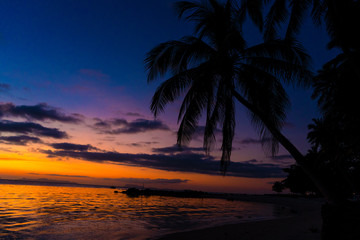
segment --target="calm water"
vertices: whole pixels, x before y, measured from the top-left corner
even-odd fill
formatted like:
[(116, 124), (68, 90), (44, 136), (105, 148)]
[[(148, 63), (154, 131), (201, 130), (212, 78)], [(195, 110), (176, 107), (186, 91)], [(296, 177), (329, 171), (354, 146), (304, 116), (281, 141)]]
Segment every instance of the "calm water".
[(152, 239), (168, 233), (249, 220), (275, 217), (278, 210), (276, 206), (269, 204), (229, 201), (221, 199), (201, 199), (162, 197), (157, 196), (132, 198), (122, 194), (115, 194), (112, 189), (42, 186), (14, 185), (0, 185), (0, 239), (111, 239)]

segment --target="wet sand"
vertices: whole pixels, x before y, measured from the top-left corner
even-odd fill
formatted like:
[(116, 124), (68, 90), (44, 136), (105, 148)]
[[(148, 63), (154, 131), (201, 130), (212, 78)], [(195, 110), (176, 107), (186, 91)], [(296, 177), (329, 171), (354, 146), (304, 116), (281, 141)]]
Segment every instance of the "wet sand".
[(193, 239), (200, 240), (270, 240), (320, 240), (321, 222), (321, 213), (320, 215), (322, 201), (318, 200), (296, 198), (292, 198), (272, 196), (237, 196), (235, 200), (270, 203), (279, 205), (290, 209), (291, 213), (288, 217), (269, 220), (246, 222), (239, 223), (208, 228), (171, 234), (164, 236), (158, 239), (165, 240), (189, 240)]

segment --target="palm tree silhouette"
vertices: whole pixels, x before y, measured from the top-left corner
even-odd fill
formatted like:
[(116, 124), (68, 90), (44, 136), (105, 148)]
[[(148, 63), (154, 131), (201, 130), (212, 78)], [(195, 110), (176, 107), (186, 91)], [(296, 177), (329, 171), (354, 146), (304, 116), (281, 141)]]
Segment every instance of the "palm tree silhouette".
[(186, 19), (195, 22), (195, 36), (188, 36), (176, 41), (168, 41), (157, 46), (148, 53), (145, 62), (148, 73), (148, 83), (160, 77), (172, 75), (160, 85), (152, 98), (151, 109), (155, 116), (164, 110), (167, 104), (173, 102), (183, 94), (185, 94), (178, 116), (179, 127), (177, 141), (180, 145), (188, 143), (196, 129), (203, 112), (206, 117), (204, 140), (204, 148), (207, 153), (211, 150), (216, 137), (214, 133), (217, 126), (221, 126), (222, 132), (222, 170), (225, 171), (230, 159), (235, 126), (235, 99), (249, 110), (251, 121), (263, 141), (263, 146), (273, 154), (277, 152), (279, 143), (283, 145), (319, 188), (322, 193), (329, 201), (333, 199), (330, 192), (307, 164), (304, 155), (280, 132), (284, 122), (289, 101), (288, 97), (283, 87), (284, 83), (299, 86), (308, 86), (312, 77), (311, 73), (308, 69), (309, 57), (304, 51), (301, 45), (292, 38), (288, 38), (284, 40), (269, 39), (263, 43), (248, 47), (243, 37), (241, 27), (243, 18), (238, 12), (250, 11), (242, 5), (236, 5), (230, 0), (223, 4), (215, 0), (210, 0), (204, 3), (180, 1), (176, 5), (180, 18), (187, 12)]

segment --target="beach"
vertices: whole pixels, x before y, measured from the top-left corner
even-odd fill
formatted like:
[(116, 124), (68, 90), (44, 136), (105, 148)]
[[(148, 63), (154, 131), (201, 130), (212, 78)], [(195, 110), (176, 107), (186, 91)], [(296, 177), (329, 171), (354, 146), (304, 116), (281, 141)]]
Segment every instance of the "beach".
[(321, 222), (321, 207), (322, 201), (318, 200), (298, 198), (289, 198), (273, 196), (252, 196), (237, 196), (235, 200), (270, 203), (275, 204), (289, 208), (292, 214), (286, 217), (275, 219), (256, 221), (245, 221), (241, 223), (225, 225), (190, 231), (186, 231), (167, 235), (158, 239), (163, 240), (188, 240), (192, 239), (203, 240), (201, 239), (208, 240), (260, 240), (264, 239), (269, 240), (273, 239), (280, 240), (320, 240)]

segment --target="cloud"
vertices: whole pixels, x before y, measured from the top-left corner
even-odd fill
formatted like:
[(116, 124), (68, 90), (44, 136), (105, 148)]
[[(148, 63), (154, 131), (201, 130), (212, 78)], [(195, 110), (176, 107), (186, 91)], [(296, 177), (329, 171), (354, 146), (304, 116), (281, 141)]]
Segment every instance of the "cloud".
[(110, 129), (113, 127), (124, 126), (128, 125), (128, 123), (126, 119), (119, 118), (115, 118), (104, 120), (103, 120), (99, 118), (94, 118), (95, 122), (94, 127), (98, 129)]
[(165, 153), (170, 154), (182, 152), (191, 152), (191, 151), (195, 152), (204, 151), (204, 148), (200, 147), (198, 148), (192, 147), (180, 146), (176, 144), (175, 145), (168, 147), (157, 148), (153, 148), (152, 151), (158, 153)]
[(253, 164), (258, 163), (258, 160), (254, 159), (249, 159), (251, 160), (243, 161), (243, 163), (248, 163)]
[(143, 117), (143, 115), (139, 113), (132, 112), (128, 112), (124, 115), (132, 117)]
[(93, 78), (97, 80), (104, 80), (106, 81), (110, 79), (110, 76), (106, 74), (102, 73), (102, 71), (93, 69), (80, 69), (79, 72), (80, 74)]
[(186, 183), (190, 180), (184, 179), (165, 179), (159, 178), (155, 179), (143, 178), (102, 178), (105, 180), (115, 180), (127, 183), (136, 184), (144, 184), (142, 183), (149, 184), (173, 184)]
[(48, 176), (63, 177), (81, 178), (89, 178), (91, 177), (80, 175), (75, 175), (59, 174), (47, 174), (33, 173), (29, 172), (31, 173), (27, 173), (31, 175), (44, 176)]
[[(160, 142), (154, 141), (150, 142), (150, 141), (146, 142), (137, 142), (126, 144), (127, 146), (136, 147), (141, 147), (151, 145), (157, 144)], [(122, 145), (124, 144), (120, 144), (120, 143), (117, 145)]]
[(259, 139), (247, 138), (240, 141), (241, 144), (261, 144), (261, 143), (270, 141), (271, 140), (267, 138), (263, 140), (263, 141)]
[(102, 133), (109, 134), (132, 134), (157, 130), (161, 130), (168, 131), (170, 130), (168, 126), (159, 120), (137, 119), (133, 121), (128, 121), (124, 119), (119, 118), (115, 119), (104, 120), (98, 119), (93, 119), (96, 121), (93, 127), (98, 130)]
[(286, 160), (293, 159), (293, 157), (292, 156), (288, 154), (289, 155), (278, 155), (273, 157), (269, 157), (275, 160)]
[(0, 93), (3, 92), (8, 92), (10, 89), (10, 85), (5, 83), (0, 83)]
[(268, 157), (275, 161), (276, 163), (277, 164), (284, 168), (289, 166), (294, 163), (294, 160), (292, 156), (288, 154), (283, 154), (285, 155), (279, 155), (272, 157)]
[(42, 141), (39, 138), (35, 137), (28, 136), (24, 135), (20, 135), (18, 136), (1, 136), (0, 139), (0, 143), (11, 144), (16, 145), (20, 145), (24, 146), (31, 142), (32, 143), (38, 143)]
[(0, 120), (0, 132), (5, 132), (23, 134), (32, 134), (36, 136), (47, 137), (55, 138), (57, 139), (61, 139), (68, 138), (68, 136), (66, 133), (55, 128), (46, 128), (39, 124), (30, 122), (16, 122), (5, 120)]
[(55, 143), (48, 145), (55, 149), (75, 151), (82, 151), (97, 150), (97, 148), (92, 146), (88, 144), (88, 145), (75, 144), (71, 143)]
[(38, 120), (42, 121), (47, 120), (62, 122), (67, 123), (77, 123), (81, 122), (80, 115), (78, 114), (74, 114), (70, 116), (66, 115), (58, 110), (58, 109), (50, 106), (45, 103), (37, 104), (39, 105), (30, 106), (22, 105), (16, 106), (12, 103), (0, 103), (0, 118), (4, 116), (15, 117), (21, 117), (30, 120)]
[(101, 178), (91, 177), (82, 175), (78, 175), (58, 174), (47, 174), (31, 173), (27, 173), (29, 174), (39, 176), (44, 176), (61, 177), (80, 178), (97, 179), (113, 181), (119, 181), (124, 183), (133, 184), (171, 184), (186, 183), (190, 181), (186, 179), (167, 179), (159, 178), (155, 179), (145, 178)]
[[(47, 157), (60, 157), (80, 159), (93, 162), (109, 162), (123, 165), (144, 167), (168, 171), (186, 172), (207, 174), (214, 175), (219, 175), (220, 163), (210, 156), (189, 152), (180, 153), (168, 155), (162, 154), (137, 154), (121, 153), (113, 151), (104, 151), (100, 152), (90, 151), (80, 151), (62, 150), (58, 151), (46, 150), (41, 151), (49, 156)], [(254, 164), (250, 162), (232, 162), (228, 169), (227, 175), (231, 176), (259, 178), (284, 177), (284, 173), (279, 166), (272, 164)]]

